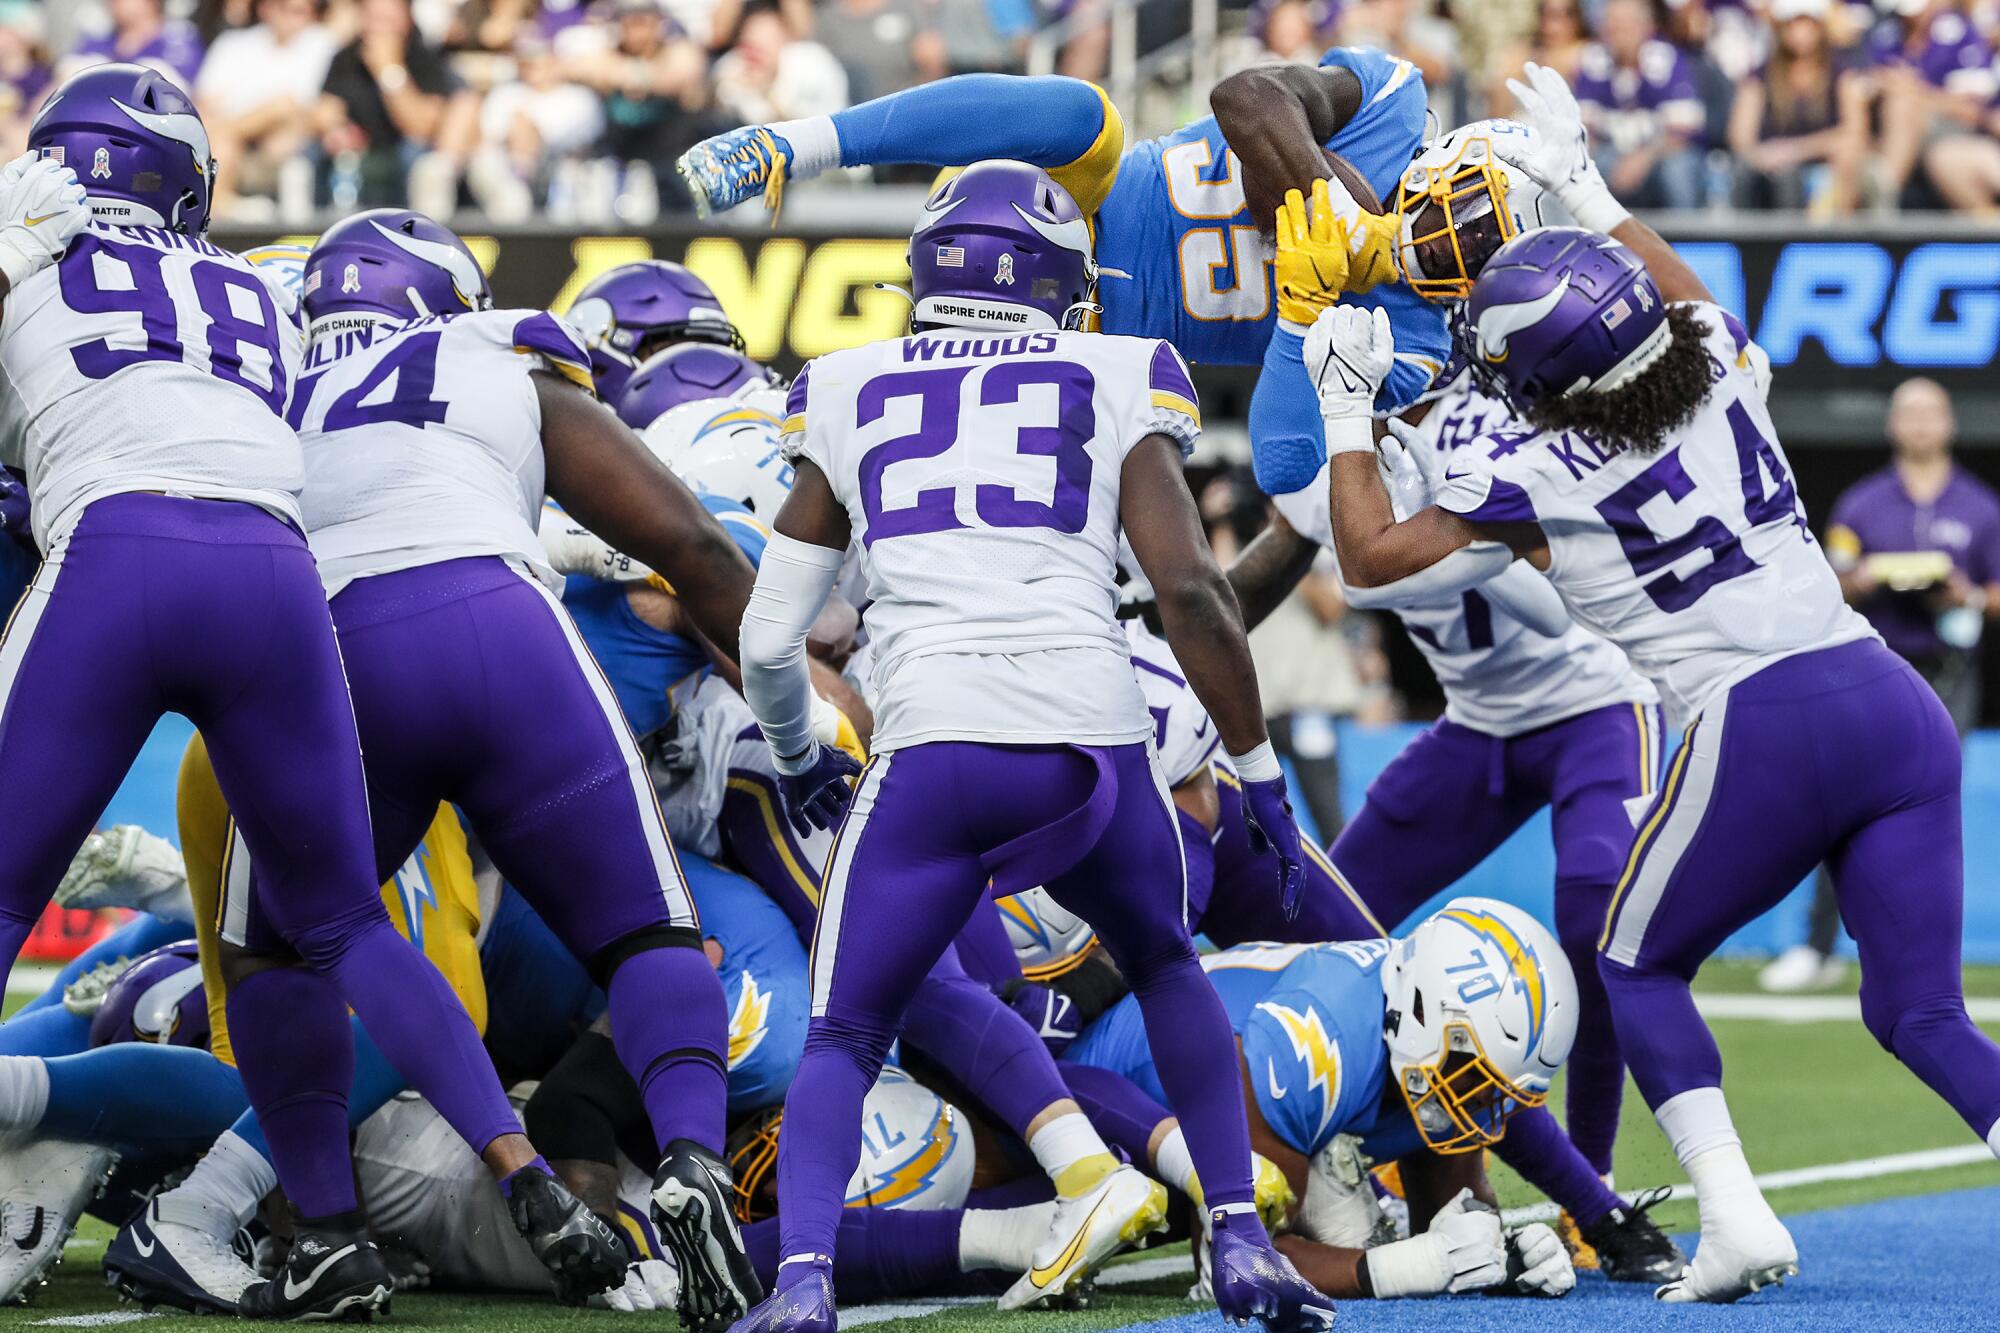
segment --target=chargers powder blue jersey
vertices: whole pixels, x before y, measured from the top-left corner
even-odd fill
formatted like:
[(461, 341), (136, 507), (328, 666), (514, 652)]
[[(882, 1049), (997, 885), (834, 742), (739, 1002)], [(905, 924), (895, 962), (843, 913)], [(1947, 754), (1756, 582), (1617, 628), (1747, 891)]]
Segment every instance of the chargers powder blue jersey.
[[(1384, 999), (1378, 972), (1392, 943), (1382, 939), (1318, 945), (1247, 944), (1205, 956), (1202, 961), (1241, 1042), (1258, 1110), (1279, 1139), (1309, 1157), (1342, 1132), (1362, 1137), (1365, 1152), (1378, 1161), (1392, 1160), (1420, 1145), (1416, 1127), (1399, 1099), (1384, 1109), (1390, 1069), (1382, 1033)], [(1158, 1099), (1165, 1096), (1149, 1051), (1136, 999), (1128, 995), (1090, 1027), (1064, 1059), (1121, 1073)]]
[[(1253, 218), (1245, 201), (1239, 160), (1228, 149), (1216, 119), (1209, 117), (1127, 151), (1096, 219), (1097, 258), (1103, 270), (1098, 291), (1105, 332), (1169, 339), (1191, 362), (1254, 365), (1261, 360), (1275, 322), (1270, 246), (1260, 232), (1271, 220)], [(1425, 134), (1427, 106), (1424, 82), (1413, 66), (1381, 51), (1337, 47), (1323, 55), (1320, 66), (1348, 69), (1362, 84), (1361, 109), (1324, 144), (1364, 175), (1380, 199), (1387, 201)], [(1355, 300), (1388, 308), (1395, 321), (1398, 350), (1415, 352), (1434, 346), (1441, 364), (1447, 344), (1442, 314), (1397, 283)]]
[[(707, 654), (695, 640), (648, 625), (633, 610), (627, 595), (628, 585), (577, 575), (567, 578), (563, 594), (564, 605), (610, 683), (635, 737), (645, 739), (664, 727), (673, 715), (671, 689), (709, 664)], [(698, 499), (719, 521), (754, 566), (759, 563), (770, 533), (740, 502), (698, 491)]]
[(807, 958), (789, 918), (753, 881), (684, 850), (680, 862), (700, 915), (703, 936), (719, 944), (723, 954), (718, 966), (729, 1014), (728, 1105), (731, 1115), (776, 1104), (782, 1100), (801, 1058), (808, 1017)]

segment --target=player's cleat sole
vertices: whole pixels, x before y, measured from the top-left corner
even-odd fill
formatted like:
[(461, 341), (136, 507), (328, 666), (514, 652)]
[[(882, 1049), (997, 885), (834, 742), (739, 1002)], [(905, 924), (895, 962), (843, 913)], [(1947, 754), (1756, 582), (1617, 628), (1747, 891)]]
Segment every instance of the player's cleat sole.
[(7, 1197), (0, 1200), (0, 1305), (26, 1303), (35, 1289), (45, 1284), (63, 1256), (65, 1247), (84, 1208), (102, 1193), (118, 1158), (109, 1148), (46, 1138), (18, 1151), (23, 1154)]
[(1054, 1252), (1023, 1274), (997, 1302), (1001, 1310), (1023, 1309), (1067, 1297), (1090, 1279), (1111, 1256), (1166, 1228), (1167, 1193), (1164, 1187), (1129, 1166), (1121, 1166), (1085, 1195), (1061, 1202), (1050, 1240), (1043, 1244)]
[(296, 1235), (285, 1265), (270, 1279), (251, 1284), (238, 1300), (236, 1313), (244, 1318), (301, 1322), (366, 1322), (389, 1312), (393, 1280), (375, 1244), (357, 1230), (305, 1230)]
[(558, 1298), (569, 1304), (581, 1304), (590, 1297), (622, 1287), (630, 1257), (611, 1229), (550, 1174), (529, 1166), (510, 1177), (509, 1213), (516, 1229), (555, 1280)]
[(706, 218), (762, 195), (768, 207), (775, 215), (790, 166), (776, 136), (763, 126), (748, 126), (705, 139), (686, 152), (677, 163), (677, 170), (686, 184), (698, 215)]
[(235, 1315), (241, 1293), (259, 1278), (234, 1247), (209, 1230), (190, 1222), (161, 1220), (162, 1203), (156, 1200), (122, 1227), (108, 1246), (103, 1263), (105, 1285), (147, 1310), (162, 1305), (196, 1314)]
[(1655, 1298), (1665, 1303), (1729, 1303), (1776, 1284), (1799, 1272), (1797, 1248), (1781, 1222), (1766, 1207), (1761, 1218), (1736, 1215), (1730, 1229), (1701, 1235), (1693, 1260), (1679, 1278), (1656, 1289)]
[(658, 1235), (671, 1252), (681, 1279), (679, 1314), (683, 1326), (703, 1330), (720, 1329), (749, 1312), (763, 1300), (764, 1291), (745, 1250), (732, 1208), (733, 1185), (726, 1165), (710, 1151), (686, 1139), (671, 1143), (655, 1176), (651, 1211)]
[(1655, 1293), (1656, 1299), (1664, 1303), (1729, 1303), (1772, 1286), (1782, 1286), (1785, 1278), (1797, 1276), (1800, 1270), (1796, 1261), (1741, 1271), (1728, 1284), (1702, 1289), (1694, 1287), (1692, 1264), (1687, 1278), (1661, 1287)]

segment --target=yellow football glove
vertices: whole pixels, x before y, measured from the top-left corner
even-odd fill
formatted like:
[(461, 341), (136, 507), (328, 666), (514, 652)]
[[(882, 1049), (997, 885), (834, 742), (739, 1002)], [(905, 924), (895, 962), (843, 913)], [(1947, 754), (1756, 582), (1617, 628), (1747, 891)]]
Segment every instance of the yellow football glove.
[(1309, 215), (1303, 195), (1297, 189), (1287, 191), (1275, 221), (1276, 249), (1274, 273), (1280, 319), (1309, 327), (1322, 309), (1334, 304), (1347, 289), (1351, 255), (1346, 229), (1337, 223), (1325, 180), (1315, 180), (1312, 189), (1313, 206)]
[(1401, 218), (1398, 213), (1374, 214), (1360, 209), (1347, 225), (1350, 252), (1348, 292), (1364, 293), (1376, 286), (1397, 280), (1398, 274), (1395, 257), (1400, 238)]

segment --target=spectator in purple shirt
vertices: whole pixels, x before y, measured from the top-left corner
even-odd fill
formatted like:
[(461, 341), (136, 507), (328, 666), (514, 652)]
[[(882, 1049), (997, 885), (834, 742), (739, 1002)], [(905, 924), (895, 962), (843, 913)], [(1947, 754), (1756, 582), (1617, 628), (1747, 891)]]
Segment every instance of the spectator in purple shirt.
[[(1824, 544), (1848, 601), (1860, 609), (1891, 649), (1910, 661), (1939, 694), (1962, 736), (1977, 723), (1980, 709), (1980, 674), (1977, 652), (1985, 622), (2000, 615), (2000, 493), (1955, 465), (1950, 450), (1956, 422), (1950, 397), (1935, 381), (1917, 377), (1901, 384), (1892, 397), (1886, 425), (1893, 452), (1891, 465), (1850, 486), (1835, 502)], [(1788, 991), (1825, 988), (1844, 978), (1847, 964), (1834, 954), (1839, 926), (1837, 899), (1829, 878), (1818, 876), (1806, 941), (1785, 951), (1759, 975), (1765, 990)]]
[(2000, 616), (2000, 493), (1954, 464), (1950, 448), (1956, 427), (1951, 399), (1935, 381), (1920, 378), (1903, 382), (1893, 395), (1886, 425), (1893, 452), (1892, 464), (1844, 491), (1833, 507), (1825, 545), (1848, 599), (1871, 621), (1892, 649), (1910, 660), (1938, 691), (1963, 732), (1978, 718), (1979, 676), (1975, 655), (1984, 621)]
[(0, 160), (11, 160), (25, 150), (28, 127), (54, 77), (46, 49), (44, 18), (38, 7), (17, 1), (0, 5)]
[(1695, 208), (1702, 202), (1702, 162), (1699, 149), (1706, 116), (1685, 54), (1657, 35), (1649, 0), (1606, 0), (1599, 25), (1599, 40), (1583, 50), (1574, 88), (1596, 145), (1598, 163), (1615, 196), (1632, 207)]
[(1979, 131), (1989, 117), (2000, 80), (1996, 80), (1993, 49), (1968, 18), (1962, 0), (1901, 0), (1898, 13), (1877, 26), (1869, 37), (1869, 50), (1878, 67), (1881, 125), (1880, 159), (1884, 186), (1892, 199), (1898, 198), (1927, 149), (1940, 138)]
[(194, 25), (184, 20), (166, 18), (162, 0), (108, 0), (112, 31), (80, 41), (63, 65), (64, 74), (87, 65), (113, 61), (128, 61), (156, 68), (186, 90), (192, 89), (204, 54), (204, 45)]

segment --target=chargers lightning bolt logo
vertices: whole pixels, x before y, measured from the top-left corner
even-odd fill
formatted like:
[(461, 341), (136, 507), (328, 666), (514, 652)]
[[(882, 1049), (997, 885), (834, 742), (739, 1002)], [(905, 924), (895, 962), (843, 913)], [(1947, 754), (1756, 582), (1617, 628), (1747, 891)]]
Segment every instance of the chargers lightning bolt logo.
[(438, 904), (437, 893), (422, 862), (422, 848), (410, 856), (395, 874), (394, 882), (404, 915), (407, 937), (412, 945), (420, 950), (424, 949), (424, 907), (435, 909)]
[(758, 1049), (767, 1035), (767, 1021), (772, 999), (771, 994), (762, 990), (753, 974), (746, 970), (742, 974), (742, 987), (730, 1019), (727, 1067), (733, 1070)]
[(1318, 1131), (1323, 1133), (1331, 1119), (1339, 1096), (1341, 1065), (1339, 1048), (1327, 1033), (1318, 1012), (1310, 1008), (1302, 1012), (1271, 1001), (1263, 1001), (1256, 1007), (1273, 1018), (1287, 1037), (1295, 1056), (1306, 1069), (1308, 1091), (1318, 1098)]

